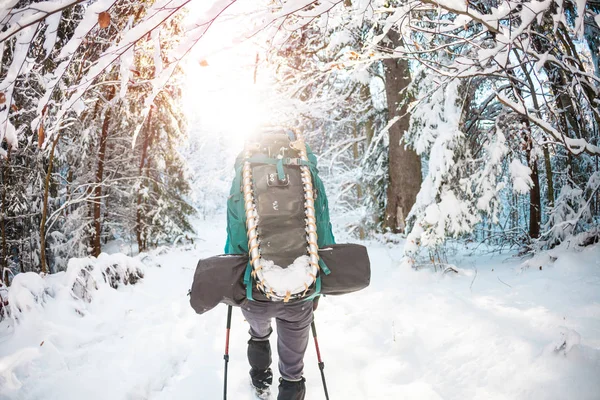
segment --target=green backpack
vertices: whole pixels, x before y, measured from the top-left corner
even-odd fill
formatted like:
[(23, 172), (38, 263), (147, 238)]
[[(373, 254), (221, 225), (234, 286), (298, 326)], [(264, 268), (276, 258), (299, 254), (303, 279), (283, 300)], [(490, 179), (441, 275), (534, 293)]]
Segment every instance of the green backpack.
[[(318, 248), (335, 244), (330, 221), (327, 198), (323, 184), (318, 174), (317, 161), (309, 146), (301, 153), (294, 148), (294, 137), (290, 130), (277, 129), (266, 133), (246, 144), (246, 149), (237, 157), (235, 165), (235, 174), (227, 204), (227, 241), (225, 247), (225, 254), (249, 254), (249, 242), (247, 224), (246, 209), (244, 198), (244, 165), (247, 173), (251, 173), (251, 186), (257, 218), (254, 226), (257, 237), (256, 246), (260, 241), (260, 256), (275, 261), (276, 265), (291, 266), (298, 255), (310, 253), (310, 246), (307, 247), (308, 225), (313, 225), (305, 214), (305, 186), (301, 167), (307, 167), (312, 181), (316, 238)], [(255, 300), (257, 287), (265, 292), (262, 282), (258, 281), (252, 265), (252, 250), (244, 278), (248, 300)], [(311, 299), (320, 293), (320, 276), (314, 280), (314, 284), (303, 292), (295, 295), (293, 299)], [(329, 270), (320, 257), (318, 261), (320, 272), (328, 274)], [(256, 300), (271, 300), (267, 290), (266, 296)], [(290, 301), (290, 294), (284, 301)]]

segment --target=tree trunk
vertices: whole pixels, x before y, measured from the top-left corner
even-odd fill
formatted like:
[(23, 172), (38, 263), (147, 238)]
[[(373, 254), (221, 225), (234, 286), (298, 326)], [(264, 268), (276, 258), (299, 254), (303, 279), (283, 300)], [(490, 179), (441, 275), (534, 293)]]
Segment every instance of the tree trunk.
[[(105, 157), (107, 140), (111, 115), (111, 105), (107, 104), (107, 109), (105, 113), (101, 132), (100, 145), (98, 157), (98, 163), (96, 171), (96, 186), (94, 190), (93, 215), (93, 220), (94, 232), (92, 246), (92, 255), (98, 257), (101, 252), (101, 223), (102, 185)], [(115, 94), (115, 87), (112, 86), (107, 97), (107, 102), (110, 103)]]
[[(396, 233), (405, 231), (406, 225), (406, 218), (415, 202), (421, 183), (421, 166), (420, 157), (412, 150), (406, 149), (403, 140), (404, 133), (409, 129), (410, 117), (408, 110), (408, 100), (406, 91), (411, 81), (408, 61), (403, 59), (385, 59), (384, 64), (386, 81), (385, 85), (388, 109), (388, 120), (399, 117), (398, 121), (389, 128), (389, 175), (386, 210), (384, 223), (387, 228)], [(392, 49), (400, 45), (401, 40), (397, 32), (391, 32), (390, 36)]]
[(551, 158), (549, 150), (549, 144), (545, 144), (543, 149), (546, 175), (548, 188), (547, 195), (548, 207), (554, 207), (554, 201), (555, 197), (554, 197), (553, 174), (552, 167)]
[(530, 206), (529, 210), (530, 214), (530, 219), (529, 234), (531, 238), (538, 238), (540, 234), (541, 216), (541, 198), (539, 180), (539, 174), (536, 160), (532, 159), (531, 153), (531, 149), (528, 149), (527, 154), (530, 169), (532, 170), (531, 177), (533, 184), (530, 193)]
[(53, 165), (54, 152), (60, 136), (59, 133), (54, 140), (52, 146), (49, 159), (48, 167), (45, 179), (44, 192), (42, 208), (42, 215), (40, 225), (40, 251), (41, 273), (48, 273), (48, 268), (46, 262), (46, 242), (45, 238), (46, 234), (46, 221), (48, 206), (49, 189)]
[[(146, 249), (147, 238), (145, 238), (143, 233), (142, 214), (143, 214), (142, 205), (143, 198), (141, 192), (142, 187), (140, 186), (137, 197), (136, 220), (136, 237), (138, 244), (138, 252), (141, 252)], [(148, 150), (151, 134), (152, 107), (148, 113), (146, 129), (144, 133), (144, 137), (142, 143), (142, 151), (139, 169), (139, 178), (143, 180), (147, 154), (147, 148)]]
[[(358, 124), (354, 121), (353, 128), (353, 135), (355, 140), (353, 144), (353, 156), (355, 163), (359, 163), (359, 144), (357, 140), (359, 135), (358, 130), (359, 129)], [(363, 202), (363, 192), (362, 187), (359, 180), (355, 183), (357, 199), (357, 203), (360, 204)], [(365, 238), (364, 221), (361, 219), (359, 227), (359, 238), (364, 241)]]
[[(369, 149), (375, 134), (375, 125), (374, 120), (375, 118), (372, 112), (369, 111), (370, 116), (367, 119), (364, 127), (366, 139), (363, 153)], [(371, 97), (371, 93), (369, 85), (362, 85), (360, 94), (362, 103), (366, 101)], [(371, 219), (373, 223), (377, 226), (379, 226), (381, 222), (382, 216), (381, 210), (377, 207), (376, 212), (371, 215)], [(374, 204), (378, 204), (377, 197), (373, 189), (367, 185), (365, 189), (366, 190), (366, 194), (371, 200)], [(371, 111), (373, 106), (371, 103)], [(363, 197), (365, 194), (363, 191)]]
[(0, 260), (0, 272), (2, 272), (2, 278), (6, 286), (9, 284), (7, 266), (8, 268), (8, 248), (6, 240), (6, 225), (7, 205), (6, 201), (7, 179), (7, 172), (9, 165), (10, 149), (9, 145), (9, 152), (5, 160), (5, 166), (2, 167), (2, 207), (0, 211), (0, 224), (2, 235), (2, 257)]
[[(68, 204), (71, 200), (72, 195), (71, 192), (71, 183), (73, 180), (73, 170), (69, 165), (69, 171), (67, 175), (66, 184), (66, 201)], [(65, 217), (67, 217), (70, 213), (71, 206), (67, 206), (65, 209)]]
[[(540, 233), (541, 219), (541, 195), (539, 181), (539, 172), (536, 160), (532, 157), (533, 143), (533, 137), (531, 125), (529, 119), (525, 117), (523, 122), (526, 128), (522, 138), (525, 144), (525, 152), (528, 165), (531, 170), (531, 177), (533, 185), (530, 191), (529, 214), (529, 234), (530, 238), (538, 238)], [(529, 90), (531, 94), (531, 98), (534, 105), (534, 113), (539, 119), (539, 115), (540, 108), (532, 78), (526, 69), (522, 68), (529, 85)], [(518, 82), (513, 82), (513, 86), (521, 101), (524, 102), (523, 94)], [(518, 52), (514, 49), (515, 56), (521, 65), (522, 64)], [(553, 186), (551, 180), (552, 178), (550, 170), (549, 180), (549, 190)], [(547, 151), (546, 146), (543, 151)]]

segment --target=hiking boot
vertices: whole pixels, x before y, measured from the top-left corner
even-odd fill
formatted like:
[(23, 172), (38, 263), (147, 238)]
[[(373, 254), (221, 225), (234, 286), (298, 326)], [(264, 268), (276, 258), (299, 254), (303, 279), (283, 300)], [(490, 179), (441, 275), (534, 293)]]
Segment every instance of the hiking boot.
[(280, 378), (279, 381), (279, 392), (277, 400), (304, 400), (306, 392), (305, 384), (305, 380), (306, 379), (302, 378), (298, 381), (290, 381)]
[(273, 376), (271, 368), (266, 368), (268, 369), (262, 371), (253, 369), (250, 370), (250, 375), (253, 386), (259, 391), (263, 391), (267, 389), (271, 386)]
[(270, 365), (272, 361), (271, 354), (270, 344), (268, 340), (256, 340), (250, 339), (248, 342), (248, 349), (247, 353), (249, 362), (251, 367), (250, 374), (253, 386), (258, 390), (263, 390), (268, 388), (272, 383), (273, 374)]

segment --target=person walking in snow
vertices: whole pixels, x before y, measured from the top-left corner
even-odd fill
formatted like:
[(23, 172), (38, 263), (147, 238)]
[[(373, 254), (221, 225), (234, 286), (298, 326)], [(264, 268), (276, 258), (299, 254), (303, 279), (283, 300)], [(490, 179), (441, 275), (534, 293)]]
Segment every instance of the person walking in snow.
[[(259, 398), (269, 398), (273, 379), (271, 346), (269, 339), (273, 331), (272, 320), (274, 319), (277, 332), (278, 367), (280, 375), (277, 400), (305, 400), (304, 355), (308, 344), (314, 310), (317, 306), (320, 284), (316, 284), (319, 267), (309, 256), (316, 253), (318, 247), (335, 244), (330, 224), (326, 194), (316, 168), (316, 158), (302, 140), (297, 140), (294, 133), (287, 129), (277, 128), (259, 134), (257, 138), (247, 140), (244, 152), (238, 156), (236, 163), (236, 177), (233, 182), (228, 203), (228, 238), (225, 250), (226, 254), (250, 254), (245, 284), (247, 289), (247, 297), (241, 304), (242, 313), (250, 326), (247, 353), (250, 369), (251, 382)], [(274, 263), (278, 273), (282, 274), (296, 266), (302, 258), (306, 260), (298, 290), (280, 289), (264, 275)], [(282, 295), (277, 298), (278, 289), (284, 290)], [(312, 184), (306, 186), (308, 176)], [(307, 209), (313, 210), (311, 214), (307, 214)]]
[(249, 373), (254, 393), (261, 399), (270, 399), (270, 388), (273, 383), (272, 356), (270, 337), (275, 327), (277, 334), (278, 369), (280, 374), (277, 400), (304, 400), (306, 396), (304, 373), (304, 358), (311, 330), (314, 337), (318, 363), (326, 399), (328, 394), (313, 316), (320, 295), (342, 295), (366, 288), (370, 282), (370, 263), (366, 247), (358, 244), (336, 244), (332, 231), (325, 188), (318, 174), (317, 159), (303, 140), (287, 129), (277, 128), (265, 131), (246, 141), (244, 149), (235, 162), (235, 173), (227, 203), (227, 238), (225, 254), (200, 260), (196, 269), (190, 294), (190, 304), (198, 314), (203, 314), (222, 302), (228, 305), (225, 346), (224, 399), (227, 399), (227, 378), (232, 307), (240, 307), (250, 327), (247, 353), (250, 369)]

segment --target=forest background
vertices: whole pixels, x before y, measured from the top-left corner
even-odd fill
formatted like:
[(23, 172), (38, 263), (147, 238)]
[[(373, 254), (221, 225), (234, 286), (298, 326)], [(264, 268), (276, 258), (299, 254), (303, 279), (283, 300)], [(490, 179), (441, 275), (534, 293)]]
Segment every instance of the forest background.
[(493, 250), (514, 249), (524, 256), (565, 243), (582, 247), (599, 241), (600, 67), (600, 1), (393, 0), (183, 1), (4, 1), (0, 10), (0, 268), (4, 287), (20, 272), (50, 273), (65, 270), (70, 258), (99, 255), (115, 244), (133, 254), (161, 245), (195, 240), (190, 218), (201, 218), (224, 210), (234, 158), (245, 134), (260, 124), (280, 124), (300, 130), (318, 155), (336, 222), (350, 235), (395, 243), (405, 234), (404, 264), (446, 269), (452, 240), (480, 242)]

